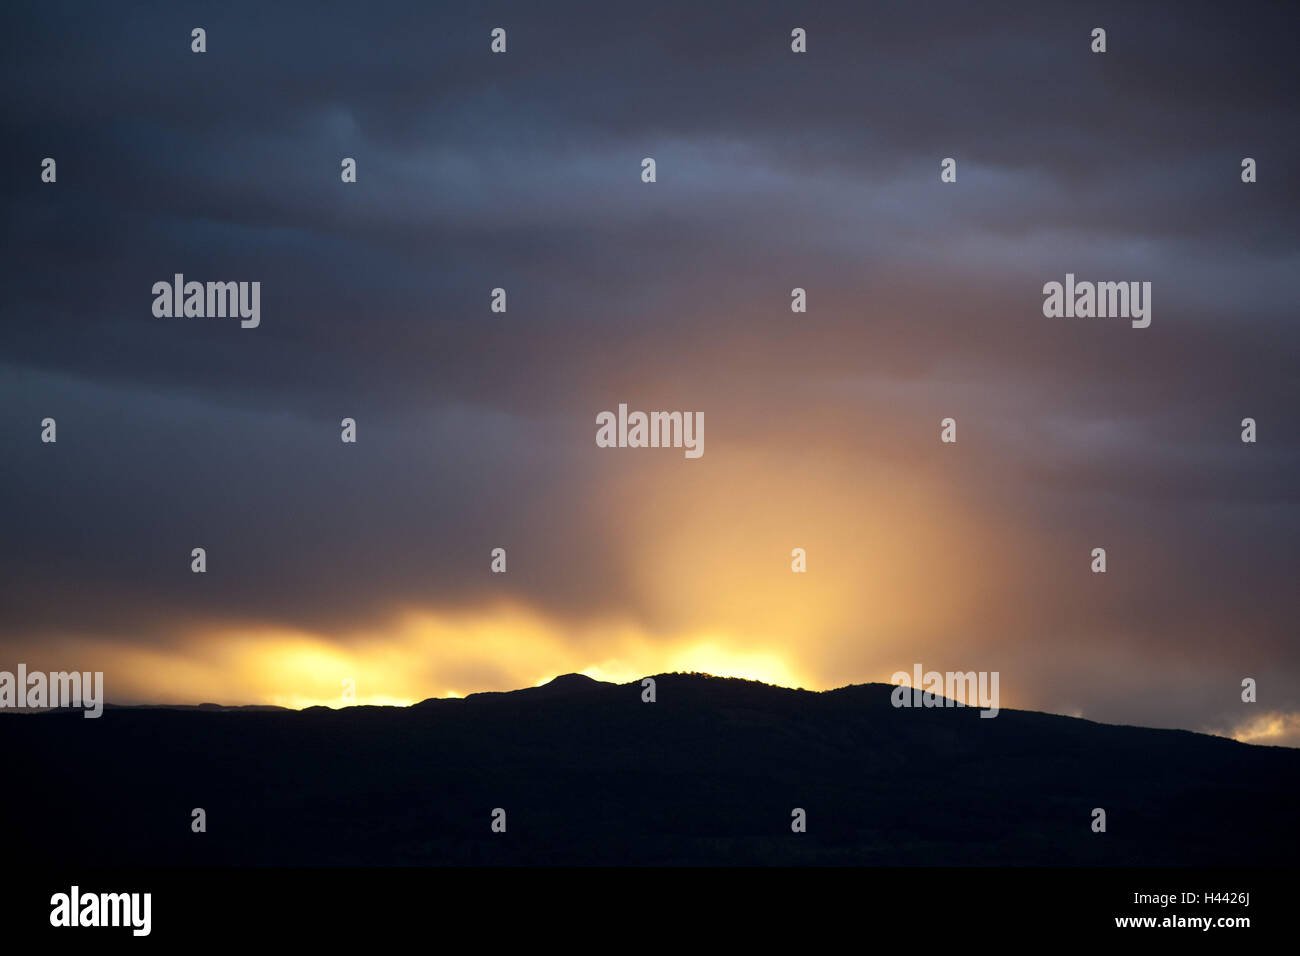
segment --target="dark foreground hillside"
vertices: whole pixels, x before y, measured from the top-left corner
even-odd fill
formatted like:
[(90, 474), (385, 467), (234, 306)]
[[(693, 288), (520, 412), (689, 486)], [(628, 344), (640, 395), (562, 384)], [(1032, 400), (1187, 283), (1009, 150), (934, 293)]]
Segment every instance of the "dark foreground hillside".
[[(695, 675), (659, 676), (657, 703), (642, 703), (639, 684), (611, 685), (571, 675), (539, 689), (424, 702), (412, 707), (304, 711), (114, 708), (95, 721), (64, 713), (0, 716), (0, 742), (8, 774), (0, 795), (6, 847), (12, 858), (91, 865), (236, 864), (1110, 864), (1289, 865), (1300, 838), (1300, 750), (1251, 746), (1193, 733), (1109, 726), (1072, 718), (1005, 710), (992, 720), (971, 709), (894, 709), (886, 685), (858, 685), (820, 694)], [(191, 833), (191, 809), (206, 809), (208, 832)], [(807, 833), (791, 833), (791, 810), (807, 810)], [(1090, 830), (1094, 806), (1107, 811), (1107, 833)], [(506, 809), (507, 832), (491, 832), (492, 810)]]

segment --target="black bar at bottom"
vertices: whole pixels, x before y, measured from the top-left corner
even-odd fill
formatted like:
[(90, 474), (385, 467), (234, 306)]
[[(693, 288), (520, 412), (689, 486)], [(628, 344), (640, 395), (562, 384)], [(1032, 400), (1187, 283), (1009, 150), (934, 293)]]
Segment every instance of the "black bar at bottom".
[[(134, 946), (253, 941), (287, 945), (336, 944), (345, 939), (423, 938), (434, 944), (480, 939), (498, 944), (504, 939), (590, 946), (639, 937), (664, 944), (706, 939), (760, 939), (768, 943), (846, 933), (864, 943), (931, 939), (949, 944), (1086, 937), (1184, 940), (1199, 937), (1226, 943), (1286, 928), (1288, 887), (1295, 883), (1295, 870), (1165, 868), (1093, 869), (1037, 868), (618, 868), (396, 868), (64, 869), (23, 867), (0, 904), (6, 943), (20, 936), (93, 945), (113, 940)], [(125, 910), (118, 926), (52, 926), (60, 893), (69, 898), (63, 915), (69, 923), (73, 885), (84, 908), (87, 895), (150, 893), (149, 933), (138, 937)], [(1117, 925), (1117, 920), (1153, 920), (1146, 925)]]

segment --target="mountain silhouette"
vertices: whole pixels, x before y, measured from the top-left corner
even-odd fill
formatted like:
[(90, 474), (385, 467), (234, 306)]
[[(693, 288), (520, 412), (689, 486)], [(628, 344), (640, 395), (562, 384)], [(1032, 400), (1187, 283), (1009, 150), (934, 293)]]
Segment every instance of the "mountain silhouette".
[[(477, 699), (495, 696), (512, 695), (539, 698), (552, 697), (584, 693), (602, 687), (611, 687), (617, 685), (599, 681), (581, 674), (572, 673), (559, 676), (541, 686), (504, 692), (478, 692), (467, 695), (466, 699)], [(424, 701), (420, 703), (428, 705), (429, 701)]]
[[(74, 712), (0, 716), (11, 782), (0, 790), (8, 851), (89, 865), (332, 864), (440, 864), (1289, 865), (1300, 835), (1294, 800), (1300, 786), (1300, 752), (1187, 732), (1101, 724), (1081, 719), (1006, 709), (986, 720), (973, 708), (894, 708), (889, 685), (866, 683), (818, 693), (695, 674), (657, 674), (656, 701), (643, 703), (641, 683), (612, 684), (569, 673), (537, 688), (424, 701), (410, 707), (310, 708), (302, 711), (242, 708), (115, 708), (96, 721)], [(191, 832), (192, 809), (206, 811), (207, 833)], [(1105, 809), (1107, 832), (1092, 832), (1093, 808)], [(806, 812), (807, 832), (791, 832), (793, 809)], [(495, 808), (506, 810), (506, 833), (490, 829)]]

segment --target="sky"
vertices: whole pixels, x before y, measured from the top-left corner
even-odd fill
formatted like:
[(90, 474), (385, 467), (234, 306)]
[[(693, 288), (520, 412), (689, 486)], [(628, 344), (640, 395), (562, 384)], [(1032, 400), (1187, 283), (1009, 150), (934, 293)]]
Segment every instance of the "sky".
[[(103, 670), (110, 702), (333, 704), (351, 679), (358, 703), (394, 703), (533, 685), (570, 671), (619, 682), (680, 669), (821, 690), (924, 669), (999, 671), (1002, 705), (1300, 746), (1298, 345), (1293, 13), (1285, 4), (652, 3), (419, 4), (12, 4), (3, 11), (0, 314), (0, 668)], [(619, 407), (703, 413), (706, 452), (597, 447), (596, 415)], [(1092, 281), (1150, 281), (1152, 322), (1043, 316), (1043, 284), (1070, 274)], [(154, 317), (152, 286), (178, 273), (199, 281), (260, 281), (262, 321)], [(790, 51), (792, 28), (807, 30), (807, 54)], [(1242, 157), (1257, 160), (1258, 182), (1241, 182)], [(507, 52), (490, 52), (492, 28), (507, 30)], [(940, 182), (943, 158), (957, 159), (957, 182)], [(42, 158), (57, 159), (57, 182), (41, 182)], [(206, 29), (207, 52), (191, 53), (192, 28)], [(207, 572), (191, 573), (192, 548), (206, 549)], [(1244, 677), (1258, 681), (1258, 702), (1241, 702)], [(357, 160), (357, 182), (341, 182), (342, 158)], [(342, 418), (356, 419), (357, 442), (340, 441)], [(1242, 418), (1257, 420), (1257, 442), (1241, 442)], [(791, 572), (791, 549), (806, 550), (807, 573)], [(1107, 573), (1091, 572), (1093, 548), (1106, 548)], [(57, 420), (57, 443), (41, 442), (43, 418)], [(807, 290), (807, 312), (791, 312), (793, 288)], [(957, 421), (957, 442), (939, 441), (945, 417)], [(496, 547), (507, 550), (507, 573), (489, 570)], [(1107, 29), (1107, 52), (1089, 50), (1097, 26)], [(489, 309), (496, 287), (507, 289), (507, 312)], [(642, 182), (642, 158), (656, 159), (656, 182)]]

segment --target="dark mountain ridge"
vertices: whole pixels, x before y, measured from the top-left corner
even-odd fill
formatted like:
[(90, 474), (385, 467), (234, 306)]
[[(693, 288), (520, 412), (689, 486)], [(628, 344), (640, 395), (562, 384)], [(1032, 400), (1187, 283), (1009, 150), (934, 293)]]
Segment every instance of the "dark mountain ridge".
[[(657, 674), (657, 701), (644, 703), (640, 682), (619, 685), (568, 674), (538, 688), (423, 701), (410, 707), (311, 708), (301, 711), (230, 708), (116, 708), (96, 721), (71, 713), (0, 717), (5, 754), (26, 785), (0, 788), (0, 805), (13, 851), (55, 854), (88, 865), (329, 864), (928, 864), (1289, 865), (1300, 831), (1293, 805), (1300, 781), (1300, 752), (1187, 732), (1100, 724), (1081, 719), (1008, 709), (982, 720), (976, 708), (894, 708), (889, 685), (869, 684), (815, 692), (695, 674)], [(191, 832), (191, 810), (206, 810), (207, 833)], [(790, 831), (795, 807), (807, 814), (807, 833)], [(1106, 810), (1107, 832), (1092, 832), (1093, 808)], [(493, 809), (506, 810), (507, 832), (491, 831)]]

